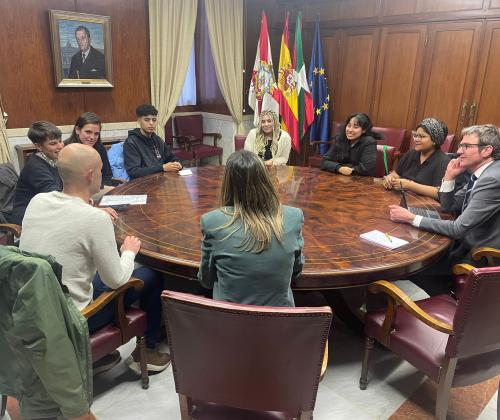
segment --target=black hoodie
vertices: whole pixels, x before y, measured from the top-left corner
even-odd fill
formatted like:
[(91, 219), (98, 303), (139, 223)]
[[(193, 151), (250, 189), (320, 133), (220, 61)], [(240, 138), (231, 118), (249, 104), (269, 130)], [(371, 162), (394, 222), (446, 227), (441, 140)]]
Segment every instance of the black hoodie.
[(149, 137), (143, 135), (139, 128), (129, 131), (129, 135), (124, 144), (124, 158), (125, 168), (131, 179), (137, 178), (163, 171), (163, 164), (180, 160), (171, 152), (169, 146), (160, 137), (155, 134)]

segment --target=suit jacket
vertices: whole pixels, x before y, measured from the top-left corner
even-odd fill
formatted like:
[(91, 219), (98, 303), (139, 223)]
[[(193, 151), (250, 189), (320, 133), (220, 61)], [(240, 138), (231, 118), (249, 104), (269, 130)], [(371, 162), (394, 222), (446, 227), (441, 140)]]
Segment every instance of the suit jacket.
[(82, 63), (82, 54), (80, 50), (72, 56), (69, 74), (69, 79), (100, 79), (105, 78), (105, 59), (103, 54), (92, 46), (91, 45), (89, 53), (84, 63)]
[(241, 227), (231, 234), (238, 226), (238, 222), (234, 225), (224, 229), (216, 229), (228, 222), (230, 217), (218, 209), (205, 214), (201, 217), (202, 243), (202, 256), (198, 278), (203, 286), (214, 289), (213, 295), (214, 299), (236, 303), (266, 306), (295, 306), (291, 289), (291, 280), (297, 278), (301, 273), (304, 259), (302, 254), (303, 242), (302, 232), (303, 220), (303, 214), (301, 209), (287, 206), (283, 206), (283, 221), (284, 231), (283, 240), (281, 244), (274, 238), (269, 248), (258, 254), (241, 250), (240, 246), (244, 238), (243, 231)]
[[(455, 220), (440, 220), (423, 217), (420, 225), (422, 229), (442, 234), (459, 241), (456, 253), (457, 258), (463, 258), (474, 248), (484, 246), (500, 248), (500, 161), (494, 161), (484, 171), (474, 185), (467, 207)], [(450, 212), (456, 209), (461, 209), (465, 194), (466, 185), (455, 192), (440, 193), (440, 200), (443, 211)]]

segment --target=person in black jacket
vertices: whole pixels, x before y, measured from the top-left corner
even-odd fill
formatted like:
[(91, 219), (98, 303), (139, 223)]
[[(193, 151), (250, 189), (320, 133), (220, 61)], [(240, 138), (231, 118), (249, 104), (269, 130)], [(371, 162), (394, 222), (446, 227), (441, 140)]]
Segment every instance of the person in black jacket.
[(65, 141), (65, 145), (73, 143), (79, 143), (91, 146), (99, 153), (102, 161), (102, 175), (101, 190), (106, 186), (112, 186), (112, 172), (106, 149), (102, 143), (100, 138), (101, 126), (101, 120), (95, 113), (89, 112), (85, 112), (79, 116), (75, 123), (73, 131), (70, 137)]
[(154, 106), (150, 105), (140, 105), (136, 110), (136, 114), (140, 128), (129, 131), (129, 136), (124, 144), (124, 156), (125, 168), (131, 179), (133, 179), (160, 172), (176, 172), (183, 168), (177, 157), (171, 152), (170, 147), (165, 141), (155, 134), (158, 112)]
[(334, 138), (334, 142), (326, 154), (321, 162), (320, 169), (348, 176), (352, 175), (375, 176), (376, 164), (376, 140), (383, 137), (379, 134), (371, 131), (373, 126), (368, 115), (361, 113), (354, 113), (347, 118), (345, 123), (344, 130)]
[(63, 184), (58, 172), (57, 161), (59, 153), (64, 146), (60, 129), (52, 123), (45, 121), (38, 121), (33, 123), (28, 132), (28, 137), (36, 147), (39, 152), (31, 154), (21, 172), (16, 187), (12, 212), (7, 218), (10, 223), (21, 225), (27, 207), (32, 198), (37, 194), (43, 192), (62, 191)]

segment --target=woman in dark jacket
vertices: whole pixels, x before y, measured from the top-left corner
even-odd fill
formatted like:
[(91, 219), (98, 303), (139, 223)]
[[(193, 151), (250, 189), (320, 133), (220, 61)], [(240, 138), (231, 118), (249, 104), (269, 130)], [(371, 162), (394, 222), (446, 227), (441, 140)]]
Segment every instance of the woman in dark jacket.
[(376, 139), (382, 138), (380, 134), (371, 131), (373, 126), (368, 116), (363, 113), (353, 113), (346, 120), (343, 131), (334, 138), (334, 142), (322, 160), (320, 168), (332, 172), (348, 176), (352, 175), (375, 176), (376, 162)]
[(65, 141), (65, 145), (72, 143), (80, 143), (88, 145), (94, 148), (100, 155), (102, 162), (102, 180), (101, 189), (105, 186), (112, 186), (112, 172), (106, 149), (100, 140), (101, 124), (101, 120), (95, 113), (89, 112), (85, 112), (79, 116), (76, 122), (71, 136)]

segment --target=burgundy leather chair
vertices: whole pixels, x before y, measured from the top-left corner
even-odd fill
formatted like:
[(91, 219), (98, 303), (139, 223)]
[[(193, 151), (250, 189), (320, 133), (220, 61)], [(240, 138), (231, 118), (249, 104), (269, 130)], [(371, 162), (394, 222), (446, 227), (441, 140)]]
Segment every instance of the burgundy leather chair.
[[(140, 309), (132, 307), (126, 310), (124, 306), (124, 296), (126, 291), (132, 287), (139, 288), (143, 288), (143, 283), (140, 279), (131, 278), (128, 282), (117, 289), (106, 292), (102, 294), (85, 308), (81, 310), (82, 315), (87, 319), (96, 313), (109, 303), (115, 300), (116, 302), (115, 318), (113, 322), (90, 334), (90, 341), (92, 356), (92, 362), (94, 363), (126, 343), (136, 336), (140, 355), (141, 381), (143, 389), (147, 389), (149, 386), (145, 348), (145, 340), (144, 336), (147, 326), (147, 320), (146, 313)], [(0, 224), (0, 232), (7, 232), (9, 240), (8, 245), (14, 245), (14, 237), (19, 237), (21, 233), (21, 227), (17, 225), (7, 224)]]
[[(201, 113), (195, 115), (175, 116), (174, 121), (177, 135), (187, 139), (190, 144), (190, 150), (193, 152), (196, 166), (199, 166), (201, 159), (207, 157), (218, 156), (220, 166), (222, 163), (223, 148), (217, 146), (217, 141), (222, 137), (220, 133), (203, 133), (203, 122)], [(213, 145), (208, 145), (203, 143), (203, 137), (213, 137)]]
[(401, 150), (404, 138), (406, 131), (405, 129), (395, 128), (373, 127), (372, 131), (383, 135), (383, 139), (379, 140), (379, 143), (383, 145), (384, 144), (394, 147), (397, 152), (403, 152)]
[(387, 163), (387, 168), (389, 173), (393, 170), (393, 160), (395, 148), (390, 146), (384, 145), (377, 145), (376, 169), (375, 177), (381, 178), (387, 175), (384, 158), (384, 148), (385, 146), (385, 151)]
[(320, 152), (321, 145), (326, 145), (328, 149), (333, 143), (333, 141), (311, 141), (308, 148), (308, 166), (311, 167), (319, 168), (322, 160), (323, 156)]
[[(439, 295), (414, 302), (398, 288), (385, 280), (377, 281), (369, 286), (369, 291), (373, 293), (384, 292), (387, 296), (388, 306), (386, 310), (369, 311), (365, 319), (365, 353), (360, 381), (360, 389), (366, 389), (371, 350), (375, 339), (399, 356), (406, 360), (438, 384), (437, 400), (435, 414), (438, 419), (446, 419), (450, 391), (450, 387), (461, 387), (481, 382), (500, 374), (500, 312), (498, 305), (500, 298), (500, 267), (475, 268), (469, 265), (461, 265), (454, 266), (454, 273), (462, 277), (462, 288), (459, 301), (447, 295)], [(497, 411), (500, 415), (500, 397)]]
[[(445, 140), (441, 146), (441, 150), (445, 153), (451, 153), (453, 150), (454, 146), (455, 134), (448, 134)], [(411, 136), (410, 139), (409, 149), (414, 149), (414, 143), (413, 136)]]
[(192, 419), (312, 419), (325, 346), (328, 336), (332, 315), (330, 307), (304, 308), (288, 308), (264, 307), (234, 304), (176, 292), (163, 291), (162, 298), (176, 390), (179, 395), (181, 416), (183, 420)]
[[(172, 153), (182, 162), (189, 162), (189, 166), (194, 166), (194, 155), (190, 147), (190, 143), (186, 137), (173, 135), (172, 118), (169, 118), (165, 126), (165, 141), (171, 148)], [(174, 138), (177, 143), (177, 146), (174, 142)]]
[(246, 139), (246, 135), (235, 135), (234, 137), (235, 147), (235, 152), (244, 148), (244, 144)]

